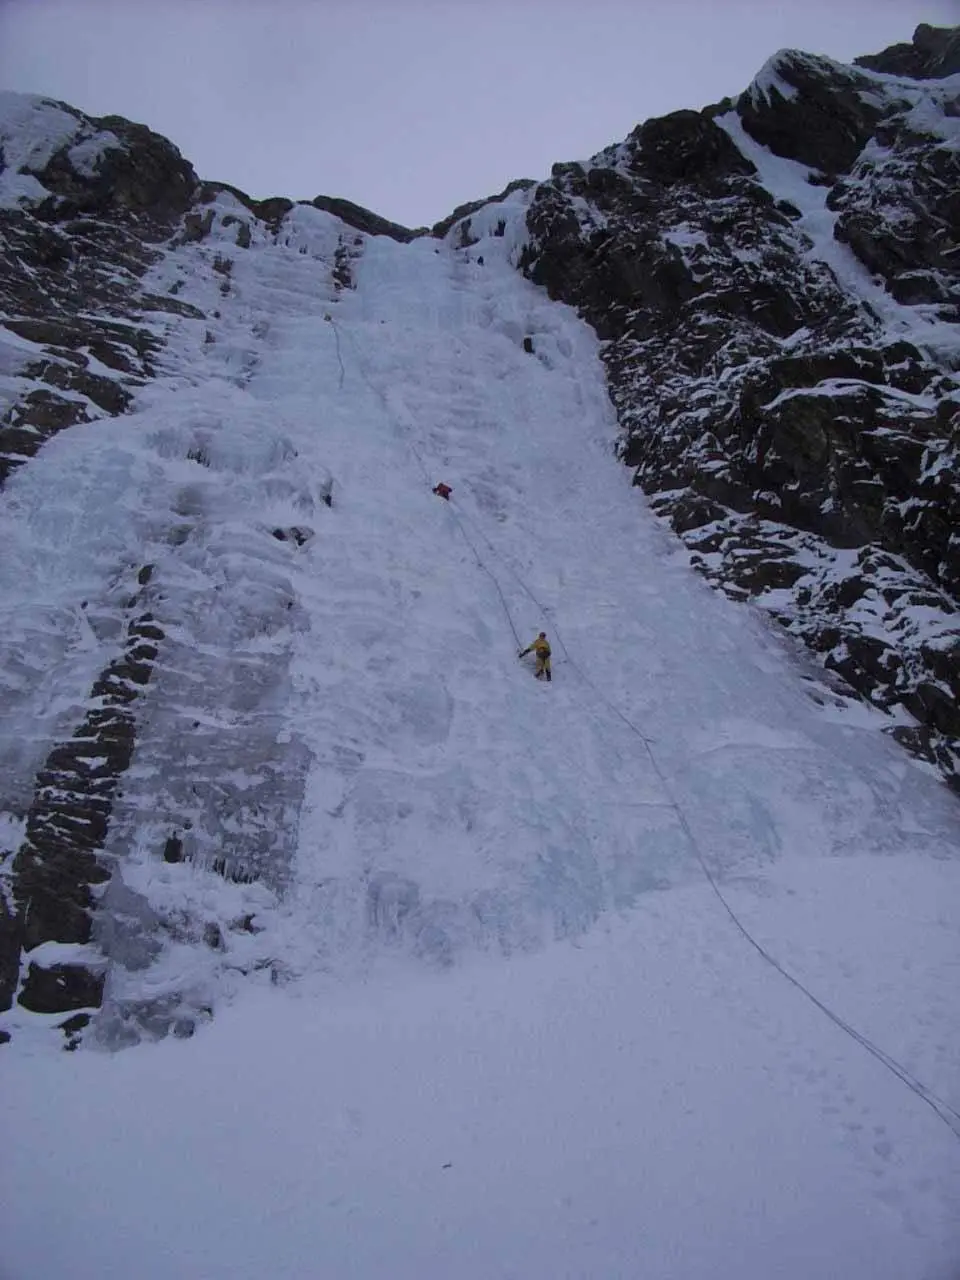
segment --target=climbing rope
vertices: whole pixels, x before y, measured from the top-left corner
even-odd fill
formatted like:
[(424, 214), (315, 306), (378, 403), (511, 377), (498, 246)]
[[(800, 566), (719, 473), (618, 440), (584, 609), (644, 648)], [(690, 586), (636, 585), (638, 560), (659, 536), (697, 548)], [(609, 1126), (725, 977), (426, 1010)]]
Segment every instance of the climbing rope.
[(344, 385), (345, 377), (345, 369), (342, 357), (341, 351), (339, 330), (337, 325), (330, 313), (326, 313), (325, 318), (331, 325), (334, 331), (335, 339), (336, 353), (339, 365), (339, 376), (338, 389), (342, 390)]
[[(883, 1050), (820, 999), (757, 940), (742, 921), (722, 891), (680, 802), (674, 794), (653, 750), (652, 743), (623, 711), (613, 703), (570, 654), (551, 610), (545, 607), (507, 557), (500, 553), (475, 521), (468, 521), (495, 558), (504, 566), (543, 617), (550, 615), (552, 630), (566, 660), (582, 681), (643, 745), (666, 801), (676, 818), (710, 888), (739, 934), (762, 959), (838, 1028), (862, 1047), (931, 1109), (956, 1137), (960, 1140), (960, 1112), (925, 1085), (894, 1057)], [(484, 560), (466, 529), (467, 517), (452, 507), (451, 512), (479, 567), (493, 582), (513, 636), (519, 647), (521, 642), (499, 580)], [(422, 455), (410, 433), (404, 432), (404, 438), (428, 483), (431, 478)], [(368, 379), (358, 352), (358, 362), (362, 378), (381, 401), (389, 415), (390, 407), (383, 392)]]
[(467, 533), (459, 514), (456, 510), (452, 510), (452, 514), (461, 534), (474, 555), (477, 564), (482, 571), (487, 574), (493, 584), (498, 596), (513, 637), (518, 648), (522, 647), (522, 643), (500, 584), (496, 576), (484, 561), (479, 552)]

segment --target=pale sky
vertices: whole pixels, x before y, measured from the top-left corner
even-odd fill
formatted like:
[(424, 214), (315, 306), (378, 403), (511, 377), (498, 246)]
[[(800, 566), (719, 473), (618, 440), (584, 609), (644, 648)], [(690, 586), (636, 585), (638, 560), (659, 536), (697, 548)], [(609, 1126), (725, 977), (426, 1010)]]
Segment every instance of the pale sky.
[(122, 114), (171, 138), (204, 178), (227, 181), (258, 198), (274, 195), (306, 200), (318, 194), (346, 197), (408, 227), (437, 222), (460, 203), (492, 194), (515, 177), (545, 177), (554, 161), (582, 159), (623, 138), (637, 122), (683, 107), (698, 108), (742, 90), (770, 55), (781, 47), (796, 47), (845, 60), (909, 39), (919, 21), (942, 26), (960, 23), (960, 0), (0, 0), (0, 87), (58, 97), (93, 115)]

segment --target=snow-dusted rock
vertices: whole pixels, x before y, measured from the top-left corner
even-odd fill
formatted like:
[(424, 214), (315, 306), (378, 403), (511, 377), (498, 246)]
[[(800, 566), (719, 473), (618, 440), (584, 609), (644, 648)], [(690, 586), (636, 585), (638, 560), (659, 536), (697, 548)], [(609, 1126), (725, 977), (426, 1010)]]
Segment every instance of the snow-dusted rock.
[(854, 60), (856, 64), (872, 70), (898, 76), (908, 76), (918, 79), (934, 79), (960, 74), (960, 28), (944, 29), (922, 23), (916, 28), (911, 43), (897, 44), (876, 55), (865, 55)]

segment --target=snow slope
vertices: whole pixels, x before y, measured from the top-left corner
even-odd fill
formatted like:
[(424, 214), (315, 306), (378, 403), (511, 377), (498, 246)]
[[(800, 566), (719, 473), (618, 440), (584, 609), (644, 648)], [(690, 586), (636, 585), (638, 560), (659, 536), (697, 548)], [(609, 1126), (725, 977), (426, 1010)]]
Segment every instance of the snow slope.
[[(102, 926), (98, 942), (111, 959), (104, 1010), (80, 1054), (53, 1055), (42, 1019), (16, 1011), (3, 1098), (2, 1216), (5, 1280), (293, 1276), (752, 1277), (948, 1280), (959, 1261), (960, 1036), (955, 1019), (960, 813), (944, 787), (880, 733), (883, 718), (833, 695), (756, 613), (723, 600), (699, 578), (613, 457), (614, 423), (591, 330), (520, 278), (512, 265), (522, 194), (472, 220), (479, 247), (354, 236), (328, 214), (297, 207), (277, 242), (257, 241), (218, 276), (209, 266), (230, 244), (226, 230), (167, 256), (154, 284), (219, 315), (206, 323), (173, 319), (163, 374), (132, 415), (64, 431), (9, 482), (1, 575), (20, 643), (48, 610), (77, 619), (75, 636), (22, 679), (4, 747), (32, 758), (61, 724), (113, 639), (88, 621), (131, 565), (154, 564), (150, 603), (168, 638), (144, 701), (143, 731), (110, 839), (119, 866), (106, 897), (124, 926)], [(125, 1043), (148, 1002), (218, 1013), (196, 1036), (107, 1055), (95, 1046)], [(554, 644), (554, 683), (537, 684), (516, 654), (543, 627)], [(707, 872), (752, 938), (870, 1044), (866, 1048), (763, 957), (729, 916)], [(337, 291), (330, 271), (346, 246), (356, 288)], [(193, 860), (169, 865), (158, 856), (174, 832)], [(869, 1049), (876, 1044), (923, 1087), (915, 1092)], [(450, 505), (430, 493), (439, 478), (454, 486)], [(218, 859), (255, 880), (221, 878)]]

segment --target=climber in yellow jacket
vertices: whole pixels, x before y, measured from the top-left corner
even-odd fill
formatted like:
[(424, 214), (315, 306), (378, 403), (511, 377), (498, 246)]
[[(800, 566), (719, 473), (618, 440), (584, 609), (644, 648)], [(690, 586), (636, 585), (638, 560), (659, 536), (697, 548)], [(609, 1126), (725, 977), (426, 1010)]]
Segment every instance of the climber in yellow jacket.
[(535, 655), (536, 661), (535, 677), (539, 679), (544, 676), (549, 683), (552, 679), (551, 668), (551, 648), (546, 636), (545, 632), (541, 631), (537, 637), (527, 648), (520, 651), (518, 656), (522, 658), (532, 651)]

